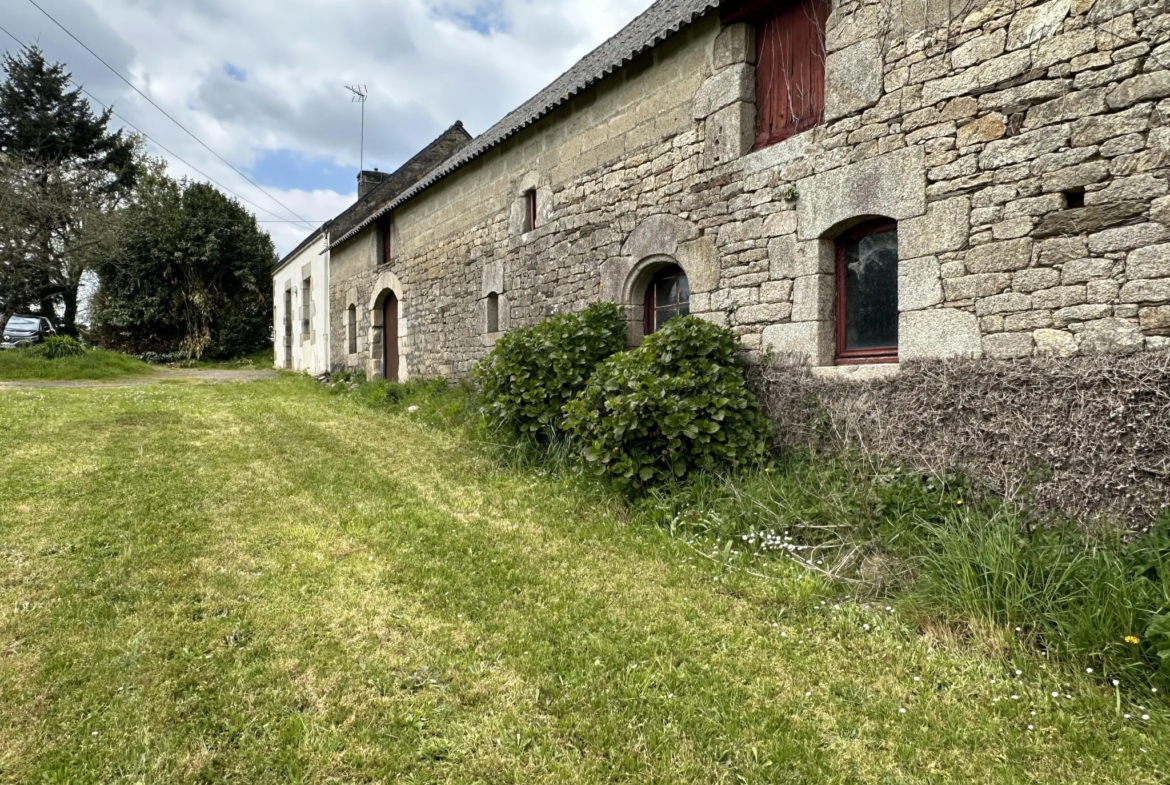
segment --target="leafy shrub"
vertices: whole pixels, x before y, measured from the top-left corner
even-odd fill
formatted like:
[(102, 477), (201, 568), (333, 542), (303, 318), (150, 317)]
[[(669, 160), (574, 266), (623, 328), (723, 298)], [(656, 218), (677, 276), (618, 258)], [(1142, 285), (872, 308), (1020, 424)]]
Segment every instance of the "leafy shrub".
[(738, 339), (731, 331), (691, 316), (670, 321), (664, 329), (649, 337), (639, 349), (617, 355), (601, 365), (582, 394), (569, 404), (565, 429), (583, 445), (583, 457), (598, 475), (606, 475), (624, 490), (637, 490), (682, 479), (697, 472), (720, 472), (760, 463), (767, 457), (772, 427), (746, 386), (743, 368), (737, 360)]
[(69, 336), (49, 336), (40, 346), (36, 347), (35, 352), (46, 359), (53, 360), (68, 357), (84, 356), (86, 352), (81, 343)]
[(565, 406), (584, 389), (598, 364), (626, 347), (627, 323), (620, 309), (612, 303), (596, 303), (580, 313), (559, 315), (532, 327), (513, 329), (500, 339), (494, 349), (473, 371), (473, 378), (480, 387), (486, 418), (491, 425), (515, 436), (549, 440), (562, 428)]

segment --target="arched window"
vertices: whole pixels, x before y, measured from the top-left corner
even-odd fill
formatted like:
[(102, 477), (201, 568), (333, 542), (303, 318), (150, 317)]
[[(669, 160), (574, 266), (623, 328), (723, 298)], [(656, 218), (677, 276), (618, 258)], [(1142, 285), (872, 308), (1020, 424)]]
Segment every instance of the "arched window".
[(493, 292), (488, 295), (485, 302), (486, 314), (486, 333), (491, 334), (499, 332), (499, 295)]
[(689, 315), (690, 311), (689, 301), (690, 295), (689, 282), (683, 270), (676, 265), (670, 265), (658, 271), (648, 285), (645, 302), (645, 335), (649, 336), (660, 329), (672, 318)]
[(879, 362), (896, 362), (898, 358), (898, 239), (896, 222), (881, 219), (867, 222), (845, 233), (837, 242), (837, 356), (839, 364), (855, 364)]
[(357, 345), (357, 326), (356, 305), (350, 305), (347, 312), (348, 354), (356, 354), (358, 350)]

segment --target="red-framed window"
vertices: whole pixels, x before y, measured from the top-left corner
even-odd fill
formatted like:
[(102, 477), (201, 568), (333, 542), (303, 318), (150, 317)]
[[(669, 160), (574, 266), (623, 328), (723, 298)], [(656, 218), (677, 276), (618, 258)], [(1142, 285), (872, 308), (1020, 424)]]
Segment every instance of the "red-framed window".
[(380, 245), (379, 248), (379, 264), (389, 264), (392, 259), (392, 237), (393, 221), (392, 214), (382, 219), (378, 224)]
[(648, 336), (658, 331), (669, 321), (675, 317), (690, 315), (690, 292), (688, 279), (684, 271), (676, 265), (670, 265), (657, 272), (648, 285), (645, 298), (645, 316), (644, 333)]
[(896, 222), (884, 219), (867, 222), (845, 233), (837, 240), (837, 364), (898, 362), (898, 238)]
[(756, 98), (757, 116), (755, 149), (763, 148), (815, 127), (823, 121), (825, 100), (825, 29), (831, 10), (831, 0), (749, 0), (724, 12), (724, 24), (744, 22), (754, 25), (756, 36)]

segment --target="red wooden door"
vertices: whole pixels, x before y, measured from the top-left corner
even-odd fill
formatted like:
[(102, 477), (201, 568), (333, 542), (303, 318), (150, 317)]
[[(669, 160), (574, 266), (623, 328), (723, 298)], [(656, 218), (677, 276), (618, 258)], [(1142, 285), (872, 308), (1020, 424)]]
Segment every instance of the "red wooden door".
[(824, 30), (831, 7), (827, 0), (803, 0), (792, 4), (775, 16), (757, 24), (757, 148), (773, 144), (818, 125), (823, 118), (825, 97), (825, 63)]

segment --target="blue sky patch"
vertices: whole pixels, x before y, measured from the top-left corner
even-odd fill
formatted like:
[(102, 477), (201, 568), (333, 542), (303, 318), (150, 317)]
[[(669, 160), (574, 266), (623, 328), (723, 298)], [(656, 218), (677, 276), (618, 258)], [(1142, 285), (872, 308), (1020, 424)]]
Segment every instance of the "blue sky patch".
[(297, 151), (286, 149), (264, 151), (250, 170), (251, 177), (261, 184), (284, 190), (300, 190), (305, 191), (330, 190), (343, 194), (353, 193), (356, 189), (357, 168), (339, 167), (330, 158), (312, 158)]
[(435, 9), (436, 16), (453, 22), (466, 29), (471, 30), (483, 36), (488, 36), (495, 32), (507, 32), (506, 19), (499, 0), (487, 0), (483, 2), (476, 3), (472, 11), (463, 11), (441, 6)]
[(247, 81), (247, 75), (244, 70), (230, 63), (225, 63), (224, 68), (226, 75), (235, 80), (242, 83)]

